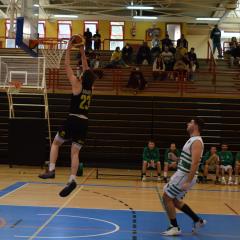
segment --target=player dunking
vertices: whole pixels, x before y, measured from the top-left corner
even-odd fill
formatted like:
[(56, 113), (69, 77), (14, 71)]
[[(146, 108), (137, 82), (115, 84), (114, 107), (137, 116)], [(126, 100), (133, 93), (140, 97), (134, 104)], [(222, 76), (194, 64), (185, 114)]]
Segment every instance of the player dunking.
[(200, 227), (205, 226), (203, 225), (207, 222), (201, 218), (193, 212), (191, 208), (181, 200), (185, 195), (190, 188), (196, 183), (197, 177), (197, 173), (198, 169), (202, 156), (204, 148), (204, 144), (200, 135), (200, 133), (203, 127), (204, 123), (202, 119), (196, 117), (191, 120), (187, 125), (187, 130), (190, 135), (190, 139), (186, 142), (183, 148), (181, 153), (180, 160), (177, 171), (171, 178), (169, 183), (164, 186), (163, 202), (168, 216), (170, 221), (170, 227), (164, 232), (161, 234), (168, 236), (173, 236), (180, 235), (181, 231), (178, 225), (176, 218), (176, 208), (188, 215), (193, 221), (193, 233)]
[(75, 76), (73, 71), (70, 65), (70, 53), (72, 46), (73, 38), (69, 42), (65, 57), (65, 68), (67, 75), (72, 87), (72, 94), (69, 115), (67, 119), (64, 123), (62, 128), (58, 132), (52, 144), (50, 154), (50, 159), (49, 170), (44, 173), (38, 176), (43, 179), (55, 178), (55, 166), (58, 156), (59, 148), (64, 142), (68, 141), (72, 141), (71, 150), (71, 175), (67, 184), (64, 188), (59, 194), (61, 197), (65, 197), (69, 195), (77, 186), (76, 181), (76, 175), (78, 170), (79, 164), (79, 153), (81, 148), (83, 147), (87, 132), (88, 124), (88, 110), (90, 103), (92, 95), (92, 86), (96, 77), (94, 73), (89, 69), (87, 61), (85, 54), (83, 45), (80, 46), (80, 51), (82, 63), (83, 73), (80, 79)]

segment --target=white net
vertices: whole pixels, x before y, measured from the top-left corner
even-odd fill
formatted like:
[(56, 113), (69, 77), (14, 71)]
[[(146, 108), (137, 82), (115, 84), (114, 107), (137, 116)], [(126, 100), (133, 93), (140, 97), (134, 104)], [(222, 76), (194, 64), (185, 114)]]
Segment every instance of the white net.
[(0, 87), (4, 88), (8, 87), (12, 87), (16, 82), (20, 83), (21, 88), (36, 89), (43, 89), (46, 87), (45, 76), (45, 58), (41, 57), (36, 57), (14, 56), (0, 56)]
[(39, 45), (39, 50), (41, 53), (44, 58), (45, 56), (46, 62), (46, 68), (51, 69), (59, 69), (61, 66), (61, 60), (64, 53), (67, 47), (68, 41), (66, 40), (62, 40), (58, 42), (50, 42), (49, 40)]

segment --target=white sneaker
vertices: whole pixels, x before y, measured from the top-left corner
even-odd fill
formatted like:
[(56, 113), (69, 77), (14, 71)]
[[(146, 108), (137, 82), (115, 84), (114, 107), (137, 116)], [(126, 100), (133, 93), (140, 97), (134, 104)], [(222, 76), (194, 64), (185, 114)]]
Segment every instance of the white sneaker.
[(222, 184), (226, 184), (226, 181), (224, 177), (223, 177), (221, 181)]
[(161, 177), (159, 175), (157, 178), (158, 183), (159, 182), (161, 181)]
[(231, 180), (229, 180), (228, 183), (228, 185), (233, 185), (233, 181)]
[(235, 180), (234, 184), (237, 185), (239, 184), (238, 180)]
[(195, 233), (196, 233), (198, 229), (204, 227), (206, 225), (207, 221), (202, 219), (201, 218), (198, 222), (194, 222), (193, 225), (192, 232)]
[(167, 230), (161, 233), (162, 235), (167, 236), (176, 236), (181, 235), (181, 229), (178, 227), (174, 227), (171, 225)]
[(145, 182), (147, 180), (145, 174), (142, 178), (142, 181)]

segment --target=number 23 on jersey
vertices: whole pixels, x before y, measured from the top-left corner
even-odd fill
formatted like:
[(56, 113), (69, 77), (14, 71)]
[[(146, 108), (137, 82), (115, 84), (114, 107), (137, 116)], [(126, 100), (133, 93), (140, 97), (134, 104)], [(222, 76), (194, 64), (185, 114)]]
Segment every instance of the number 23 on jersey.
[(79, 109), (88, 110), (90, 104), (91, 98), (91, 96), (90, 95), (86, 95), (84, 93), (81, 97), (81, 102), (79, 107), (81, 108)]

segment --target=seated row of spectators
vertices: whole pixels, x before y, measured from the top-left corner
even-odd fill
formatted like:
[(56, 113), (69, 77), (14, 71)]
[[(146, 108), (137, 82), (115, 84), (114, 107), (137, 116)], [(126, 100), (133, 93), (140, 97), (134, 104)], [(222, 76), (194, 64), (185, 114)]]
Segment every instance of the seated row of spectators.
[[(222, 144), (221, 147), (221, 151), (218, 152), (216, 147), (212, 146), (210, 150), (204, 155), (203, 160), (202, 166), (203, 172), (203, 180), (202, 178), (203, 183), (207, 183), (207, 178), (209, 171), (214, 173), (216, 174), (216, 178), (215, 183), (229, 184), (229, 185), (233, 184), (237, 185), (239, 184), (239, 180), (238, 176), (240, 171), (240, 152), (236, 154), (235, 161), (233, 156), (232, 152), (228, 150), (228, 145), (226, 144)], [(235, 172), (235, 182), (233, 182), (233, 178), (232, 177), (233, 173), (233, 169)], [(225, 174), (226, 172), (228, 176), (228, 178), (226, 181)], [(220, 178), (221, 175), (221, 180)]]
[[(232, 152), (228, 150), (228, 145), (224, 143), (221, 146), (221, 151), (217, 151), (217, 147), (212, 146), (209, 151), (205, 153), (201, 163), (199, 169), (203, 174), (203, 176), (198, 178), (204, 183), (207, 183), (208, 179), (207, 179), (209, 172), (216, 174), (215, 182), (216, 184), (220, 183), (225, 185), (226, 184), (230, 185), (234, 184), (237, 185), (239, 184), (240, 162), (240, 152), (236, 153), (235, 160)], [(155, 144), (154, 140), (150, 140), (146, 146), (143, 151), (142, 179), (142, 180), (146, 182), (146, 174), (148, 169), (152, 170), (157, 169), (157, 180), (160, 181), (161, 179), (161, 163), (159, 149)], [(180, 158), (181, 153), (177, 148), (175, 143), (171, 143), (169, 148), (165, 149), (163, 160), (164, 164), (163, 177), (164, 182), (167, 182), (169, 169), (175, 171), (177, 170), (178, 162)], [(233, 182), (233, 172), (235, 173), (235, 177)], [(225, 178), (227, 173), (227, 179)]]
[[(142, 181), (146, 181), (146, 173), (148, 169), (157, 169), (157, 181), (161, 181), (161, 163), (160, 158), (159, 149), (155, 144), (154, 140), (149, 140), (149, 141), (146, 147), (144, 147), (143, 154), (142, 176)], [(177, 165), (180, 158), (180, 151), (176, 148), (176, 144), (175, 143), (171, 143), (169, 148), (166, 149), (164, 153), (164, 167), (163, 178), (164, 182), (167, 182), (168, 174), (169, 169), (173, 170), (177, 170)]]
[(180, 74), (183, 74), (185, 79), (189, 79), (192, 80), (193, 74), (198, 67), (199, 69), (199, 66), (196, 54), (194, 48), (191, 48), (190, 52), (187, 52), (186, 48), (184, 48), (180, 46), (181, 47), (178, 47), (174, 57), (173, 52), (170, 52), (168, 47), (165, 47), (165, 49), (160, 55), (155, 58), (153, 65), (153, 72), (154, 80), (164, 80), (169, 78), (169, 73), (167, 72), (175, 71), (174, 75), (174, 79), (178, 80)]

